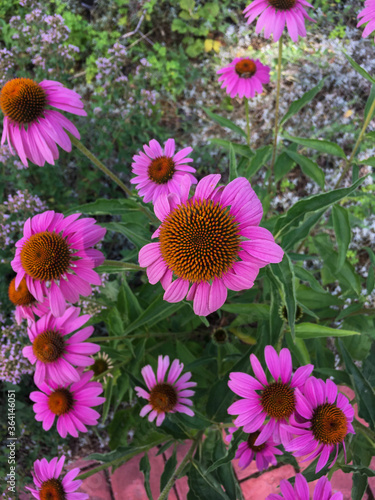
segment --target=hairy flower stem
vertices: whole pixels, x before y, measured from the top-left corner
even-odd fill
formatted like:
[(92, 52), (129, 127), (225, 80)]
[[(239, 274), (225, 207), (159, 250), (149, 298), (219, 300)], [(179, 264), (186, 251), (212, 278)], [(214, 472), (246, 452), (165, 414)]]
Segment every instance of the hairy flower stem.
[(365, 132), (371, 120), (373, 114), (375, 110), (375, 99), (374, 99), (370, 109), (365, 120), (359, 136), (354, 147), (349, 159), (344, 161), (342, 165), (344, 167), (340, 177), (335, 185), (335, 189), (337, 189), (348, 172), (351, 166), (352, 162), (361, 142), (362, 142)]
[(245, 108), (246, 112), (247, 130), (247, 143), (249, 148), (251, 147), (250, 134), (250, 127), (249, 108), (249, 103), (247, 98), (245, 98)]
[(275, 117), (275, 124), (274, 135), (273, 150), (270, 168), (270, 175), (268, 183), (268, 192), (270, 192), (272, 188), (273, 179), (274, 175), (274, 166), (276, 157), (277, 149), (277, 144), (279, 128), (279, 106), (280, 100), (281, 78), (282, 56), (282, 35), (279, 40), (278, 63), (277, 88), (276, 98)]
[(188, 452), (185, 456), (181, 463), (164, 488), (159, 497), (158, 500), (167, 500), (169, 493), (173, 486), (175, 482), (179, 477), (183, 470), (187, 464), (191, 459), (198, 444), (203, 434), (203, 430), (196, 435), (196, 436)]

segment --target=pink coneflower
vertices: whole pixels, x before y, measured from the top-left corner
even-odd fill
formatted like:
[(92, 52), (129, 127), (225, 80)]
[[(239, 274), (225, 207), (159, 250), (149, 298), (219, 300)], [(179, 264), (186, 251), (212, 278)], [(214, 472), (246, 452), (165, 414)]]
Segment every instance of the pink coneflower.
[(358, 27), (365, 23), (368, 23), (363, 32), (361, 37), (366, 37), (370, 35), (375, 29), (375, 0), (365, 0), (365, 9), (361, 10), (357, 17), (358, 17), (359, 21), (356, 27)]
[(336, 448), (336, 454), (330, 468), (335, 464), (338, 455), (339, 445), (343, 445), (344, 453), (346, 458), (345, 438), (348, 433), (356, 433), (351, 423), (354, 416), (354, 411), (347, 397), (339, 393), (335, 384), (330, 379), (324, 381), (311, 376), (306, 382), (303, 388), (299, 387), (296, 393), (297, 402), (296, 407), (297, 418), (290, 421), (289, 433), (299, 435), (286, 445), (287, 451), (292, 451), (295, 456), (309, 455), (305, 460), (311, 460), (320, 455), (315, 472), (320, 471), (326, 464), (332, 451)]
[(24, 225), (23, 236), (16, 244), (16, 252), (15, 257), (11, 263), (13, 269), (17, 274), (15, 281), (15, 287), (17, 288), (25, 276), (28, 291), (40, 302), (44, 302), (45, 296), (49, 298), (52, 313), (56, 316), (60, 316), (64, 313), (66, 306), (66, 301), (73, 303), (78, 302), (80, 294), (86, 297), (92, 293), (91, 284), (100, 286), (101, 282), (100, 276), (92, 269), (104, 262), (104, 255), (91, 247), (97, 243), (105, 236), (106, 229), (95, 225), (95, 218), (84, 218), (77, 220), (81, 214), (74, 214), (66, 217), (62, 214), (51, 211), (46, 211), (27, 220)]
[[(231, 390), (244, 399), (239, 399), (228, 408), (229, 415), (239, 415), (234, 422), (237, 427), (244, 426), (244, 432), (253, 433), (261, 429), (260, 434), (254, 444), (259, 446), (272, 436), (276, 445), (281, 443), (285, 446), (291, 438), (292, 431), (288, 431), (287, 426), (283, 426), (296, 410), (296, 400), (295, 389), (303, 386), (313, 369), (313, 365), (306, 365), (298, 368), (292, 377), (292, 361), (290, 352), (287, 348), (281, 349), (279, 356), (273, 346), (265, 346), (265, 353), (266, 364), (275, 382), (269, 383), (262, 367), (257, 357), (251, 353), (250, 360), (256, 378), (245, 373), (237, 372), (230, 373), (230, 380), (228, 384)], [(268, 421), (264, 427), (262, 426), (266, 418)]]
[(133, 156), (132, 171), (136, 176), (129, 181), (133, 184), (137, 184), (138, 195), (143, 196), (143, 202), (155, 202), (158, 196), (162, 194), (167, 195), (170, 193), (180, 193), (180, 184), (183, 176), (187, 175), (192, 185), (198, 182), (192, 174), (196, 172), (196, 169), (186, 164), (194, 160), (187, 157), (193, 150), (191, 147), (187, 147), (175, 154), (175, 142), (173, 138), (167, 140), (163, 149), (159, 143), (154, 139), (147, 145), (143, 146), (145, 153), (140, 150), (139, 155)]
[(66, 88), (60, 83), (55, 81), (45, 80), (39, 83), (27, 78), (16, 78), (7, 82), (0, 91), (0, 106), (4, 114), (3, 131), (1, 145), (7, 141), (11, 154), (13, 154), (13, 147), (24, 165), (28, 166), (27, 159), (42, 167), (46, 162), (52, 164), (59, 156), (57, 144), (66, 151), (71, 151), (71, 142), (64, 128), (79, 140), (80, 135), (74, 124), (59, 112), (47, 108), (51, 106), (76, 115), (86, 116), (80, 96), (75, 92)]
[(271, 262), (281, 262), (284, 252), (274, 241), (272, 234), (267, 230), (258, 226), (262, 216), (262, 206), (248, 180), (242, 177), (233, 180), (225, 187), (216, 188), (221, 175), (216, 174), (206, 176), (198, 183), (194, 196), (188, 199), (190, 180), (183, 178), (181, 195), (173, 194), (160, 196), (155, 205), (155, 213), (162, 223), (152, 237), (159, 236), (159, 242), (145, 245), (139, 253), (139, 264), (147, 269), (147, 275), (151, 284), (156, 284), (159, 280), (165, 290), (164, 299), (169, 302), (178, 302), (186, 298), (194, 301), (194, 312), (198, 315), (205, 316), (219, 309), (225, 302), (227, 295), (227, 289), (238, 291), (252, 287), (260, 268)]
[[(297, 474), (294, 487), (286, 480), (281, 480), (280, 487), (282, 495), (272, 494), (267, 496), (266, 500), (310, 500), (308, 482), (302, 474)], [(343, 494), (339, 492), (332, 494), (332, 490), (331, 485), (327, 477), (323, 476), (318, 481), (315, 488), (313, 496), (313, 500), (343, 500)]]
[(298, 36), (306, 37), (305, 19), (315, 22), (308, 15), (305, 9), (307, 7), (313, 7), (310, 3), (305, 0), (255, 0), (245, 8), (244, 13), (248, 24), (251, 24), (259, 14), (261, 14), (257, 22), (256, 29), (258, 35), (264, 27), (264, 36), (268, 39), (273, 32), (274, 42), (279, 40), (286, 24), (289, 35), (294, 42), (298, 42)]
[(105, 401), (105, 397), (98, 397), (103, 391), (102, 385), (98, 382), (89, 382), (93, 375), (93, 371), (88, 371), (82, 374), (81, 368), (79, 371), (81, 376), (80, 380), (69, 386), (69, 383), (62, 384), (58, 384), (51, 380), (38, 385), (39, 391), (35, 391), (30, 394), (30, 399), (35, 402), (33, 409), (36, 414), (35, 420), (43, 422), (43, 428), (46, 432), (51, 428), (57, 416), (57, 430), (61, 437), (65, 438), (69, 434), (74, 437), (78, 437), (78, 431), (83, 432), (87, 432), (86, 425), (97, 425), (100, 414), (91, 408), (100, 405)]
[(35, 315), (40, 317), (48, 312), (50, 307), (48, 298), (44, 299), (43, 303), (39, 303), (29, 291), (26, 284), (26, 279), (23, 277), (16, 290), (15, 283), (16, 278), (13, 278), (8, 289), (8, 295), (11, 302), (16, 306), (15, 317), (18, 324), (21, 324), (22, 320), (26, 319), (29, 321), (35, 321)]
[(225, 67), (218, 70), (216, 74), (222, 74), (217, 81), (222, 82), (221, 89), (226, 87), (226, 91), (233, 99), (237, 94), (239, 98), (245, 97), (248, 98), (254, 98), (256, 93), (261, 94), (263, 91), (263, 84), (268, 84), (270, 80), (270, 68), (264, 65), (258, 60), (253, 60), (249, 58), (235, 58), (232, 63)]
[[(23, 350), (24, 356), (28, 358), (31, 363), (36, 365), (34, 380), (37, 385), (52, 380), (57, 383), (61, 384), (79, 381), (80, 375), (73, 365), (84, 367), (94, 364), (94, 360), (90, 356), (100, 351), (100, 346), (96, 344), (85, 342), (92, 334), (95, 329), (91, 326), (80, 328), (92, 317), (88, 314), (80, 316), (80, 308), (70, 306), (61, 317), (56, 318), (50, 313), (46, 314), (38, 321), (29, 325), (28, 333), (32, 346), (26, 346)], [(73, 332), (77, 332), (72, 336), (66, 337)]]
[[(270, 465), (277, 466), (277, 460), (275, 455), (283, 455), (282, 451), (275, 447), (275, 444), (270, 436), (267, 441), (257, 446), (254, 444), (260, 434), (260, 430), (247, 435), (246, 441), (240, 443), (234, 458), (239, 460), (238, 466), (243, 469), (247, 468), (255, 457), (257, 468), (259, 472), (268, 469)], [(237, 431), (237, 427), (229, 428), (229, 433), (232, 434)], [(229, 442), (231, 439), (227, 439)]]
[(138, 396), (148, 400), (148, 404), (141, 409), (140, 416), (143, 417), (148, 414), (148, 419), (151, 423), (156, 417), (156, 425), (160, 426), (164, 420), (167, 413), (173, 413), (177, 412), (184, 413), (190, 416), (194, 416), (194, 412), (189, 407), (194, 404), (189, 398), (194, 395), (195, 391), (188, 389), (197, 385), (195, 382), (189, 382), (192, 373), (187, 372), (180, 376), (184, 366), (180, 361), (176, 359), (172, 362), (167, 379), (165, 377), (170, 364), (169, 356), (158, 356), (157, 377), (150, 365), (146, 365), (141, 372), (149, 392), (140, 387), (134, 387)]
[(41, 500), (89, 500), (89, 495), (85, 493), (80, 493), (75, 491), (82, 485), (82, 480), (74, 480), (80, 472), (80, 468), (75, 468), (71, 470), (61, 479), (59, 477), (62, 471), (66, 457), (62, 456), (61, 458), (55, 457), (49, 463), (46, 458), (34, 461), (34, 473), (32, 473), (36, 489), (26, 486), (35, 498)]

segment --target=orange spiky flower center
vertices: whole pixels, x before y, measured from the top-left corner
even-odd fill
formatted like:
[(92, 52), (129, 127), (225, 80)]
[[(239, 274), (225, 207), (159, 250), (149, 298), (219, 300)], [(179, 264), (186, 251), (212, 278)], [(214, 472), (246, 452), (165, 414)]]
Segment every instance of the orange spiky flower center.
[(64, 415), (70, 411), (73, 407), (74, 403), (74, 399), (72, 393), (68, 389), (64, 388), (60, 388), (51, 393), (48, 398), (48, 406), (51, 412), (58, 416)]
[(162, 156), (152, 160), (148, 168), (148, 175), (149, 179), (158, 184), (163, 184), (167, 183), (171, 179), (172, 179), (175, 172), (175, 164), (172, 158), (166, 156)]
[(255, 446), (254, 444), (260, 434), (259, 430), (255, 432), (251, 433), (248, 436), (247, 443), (250, 449), (255, 452), (259, 452), (261, 451), (266, 447), (266, 443), (262, 443), (261, 445)]
[(326, 403), (318, 406), (314, 411), (312, 419), (312, 431), (315, 438), (322, 443), (330, 445), (339, 443), (343, 441), (348, 431), (346, 416), (343, 411), (334, 404)]
[(37, 280), (43, 281), (59, 279), (69, 268), (71, 257), (69, 247), (65, 238), (56, 233), (45, 231), (33, 235), (25, 242), (20, 255), (22, 266), (28, 275)]
[(242, 78), (250, 78), (255, 74), (257, 69), (254, 61), (250, 59), (242, 59), (242, 60), (236, 63), (235, 68), (236, 73)]
[(293, 8), (296, 5), (297, 1), (298, 0), (268, 0), (270, 5), (274, 7), (275, 9), (284, 10), (289, 10)]
[(291, 416), (295, 409), (296, 405), (296, 400), (293, 389), (287, 384), (279, 382), (275, 382), (266, 387), (262, 393), (261, 398), (261, 404), (264, 410), (269, 416), (274, 418), (277, 420), (285, 419)]
[(159, 237), (161, 253), (169, 268), (180, 278), (194, 282), (208, 281), (216, 277), (219, 278), (230, 269), (238, 257), (240, 238), (238, 226), (233, 216), (229, 215), (229, 210), (210, 200), (201, 200), (189, 201), (185, 204), (180, 205), (168, 215), (161, 225)]
[(42, 483), (41, 488), (38, 492), (39, 494), (40, 500), (65, 500), (66, 498), (65, 492), (62, 483), (59, 479), (52, 478)]
[(8, 290), (8, 294), (9, 298), (14, 305), (23, 306), (27, 306), (31, 305), (37, 301), (30, 292), (27, 287), (25, 278), (22, 279), (17, 290), (15, 287), (15, 282), (16, 278), (13, 278), (9, 286)]
[(152, 405), (153, 409), (160, 413), (164, 412), (167, 413), (174, 409), (177, 403), (178, 399), (176, 389), (171, 385), (167, 383), (161, 383), (152, 388), (150, 392), (150, 404)]
[(0, 91), (0, 106), (4, 114), (13, 122), (20, 124), (27, 124), (32, 122), (38, 118), (42, 117), (47, 101), (47, 97), (45, 91), (39, 84), (32, 80), (27, 78), (16, 78), (7, 82)]
[(35, 339), (33, 343), (33, 352), (37, 359), (45, 363), (51, 363), (59, 359), (65, 351), (65, 341), (63, 337), (59, 332), (52, 330), (47, 330), (38, 335)]

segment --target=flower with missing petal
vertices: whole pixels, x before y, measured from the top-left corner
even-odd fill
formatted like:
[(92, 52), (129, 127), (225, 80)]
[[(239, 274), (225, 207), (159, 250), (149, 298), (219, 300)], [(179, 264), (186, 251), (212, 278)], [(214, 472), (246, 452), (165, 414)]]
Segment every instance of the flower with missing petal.
[(77, 220), (81, 214), (74, 214), (66, 217), (62, 214), (51, 211), (46, 211), (27, 220), (24, 225), (23, 236), (16, 244), (16, 254), (11, 264), (13, 269), (17, 274), (14, 287), (18, 288), (24, 276), (27, 288), (33, 297), (42, 303), (48, 297), (52, 314), (60, 317), (66, 309), (66, 301), (73, 303), (78, 302), (80, 295), (87, 296), (92, 293), (91, 285), (101, 285), (101, 277), (92, 269), (104, 262), (104, 257), (102, 253), (92, 247), (104, 238), (107, 229), (95, 225), (96, 220), (92, 218), (84, 218)]
[(95, 376), (102, 378), (104, 385), (109, 378), (113, 378), (113, 374), (109, 371), (113, 369), (113, 364), (112, 360), (107, 353), (99, 352), (97, 356), (93, 358), (94, 362), (91, 368), (93, 371)]
[(53, 107), (77, 115), (86, 116), (80, 96), (75, 92), (66, 88), (60, 82), (45, 80), (39, 83), (27, 78), (16, 78), (7, 82), (0, 91), (0, 107), (4, 115), (3, 130), (1, 146), (7, 141), (11, 154), (14, 154), (13, 148), (25, 166), (28, 166), (27, 158), (40, 167), (46, 162), (52, 164), (59, 156), (57, 145), (66, 151), (71, 151), (71, 142), (66, 130), (79, 140), (80, 136), (74, 124), (59, 112), (49, 108)]
[(170, 193), (180, 193), (180, 184), (183, 176), (187, 175), (191, 184), (196, 184), (197, 180), (194, 176), (196, 169), (187, 164), (194, 160), (186, 156), (192, 152), (192, 147), (187, 147), (176, 153), (175, 152), (175, 142), (173, 138), (167, 140), (163, 149), (157, 140), (152, 139), (149, 144), (143, 146), (145, 153), (141, 152), (133, 157), (132, 172), (137, 175), (129, 181), (133, 184), (136, 184), (139, 195), (143, 197), (143, 201), (147, 203), (151, 201), (155, 203), (156, 199), (162, 194), (167, 195)]
[(205, 177), (199, 181), (194, 195), (189, 198), (190, 181), (186, 177), (182, 181), (180, 194), (160, 195), (154, 207), (155, 213), (162, 223), (152, 237), (159, 237), (159, 242), (146, 245), (139, 251), (139, 264), (147, 269), (147, 275), (151, 284), (156, 284), (159, 280), (165, 290), (164, 300), (174, 303), (185, 299), (192, 300), (195, 314), (205, 316), (219, 309), (225, 302), (228, 290), (240, 291), (252, 287), (260, 268), (270, 263), (279, 263), (283, 257), (283, 250), (276, 244), (270, 231), (259, 226), (263, 211), (261, 203), (246, 178), (240, 177), (232, 181), (226, 187), (217, 187), (221, 175), (213, 174)]
[(166, 414), (178, 412), (187, 414), (194, 417), (194, 413), (190, 407), (194, 404), (189, 398), (194, 395), (195, 391), (189, 389), (197, 384), (190, 381), (191, 373), (186, 371), (180, 378), (184, 365), (179, 360), (175, 359), (171, 364), (167, 378), (165, 379), (170, 363), (169, 356), (159, 356), (156, 378), (154, 371), (150, 365), (145, 366), (142, 370), (142, 375), (148, 388), (149, 392), (140, 387), (134, 387), (138, 396), (148, 400), (148, 404), (143, 407), (139, 415), (143, 417), (148, 414), (148, 419), (151, 423), (156, 417), (156, 425), (160, 426), (165, 418)]
[(248, 58), (235, 58), (232, 63), (225, 67), (218, 70), (216, 74), (222, 74), (217, 81), (222, 82), (221, 88), (225, 88), (228, 95), (233, 99), (237, 94), (239, 98), (245, 97), (248, 98), (254, 98), (256, 93), (261, 94), (263, 91), (263, 85), (269, 83), (270, 79), (270, 68), (262, 64), (259, 59), (255, 60)]
[(289, 442), (286, 446), (286, 450), (292, 452), (297, 457), (308, 455), (305, 460), (311, 460), (320, 455), (316, 469), (317, 474), (327, 463), (331, 452), (335, 450), (335, 456), (330, 466), (331, 468), (336, 461), (340, 444), (342, 443), (346, 462), (345, 438), (349, 432), (355, 434), (352, 424), (354, 411), (347, 397), (338, 392), (337, 386), (329, 378), (325, 381), (311, 376), (301, 388), (296, 393), (296, 418), (291, 419), (288, 431), (298, 436)]
[(99, 351), (101, 346), (86, 341), (92, 334), (94, 330), (93, 326), (82, 327), (91, 318), (90, 314), (79, 316), (81, 308), (73, 307), (68, 307), (62, 317), (55, 318), (50, 312), (34, 323), (30, 324), (28, 328), (28, 334), (32, 345), (24, 347), (23, 353), (36, 368), (34, 378), (35, 383), (39, 386), (42, 382), (52, 380), (60, 385), (66, 382), (77, 382), (80, 378), (80, 374), (74, 366), (86, 367), (94, 363), (91, 355)]
[(35, 488), (27, 486), (26, 487), (36, 499), (41, 500), (89, 500), (89, 495), (85, 493), (80, 493), (75, 491), (82, 485), (82, 480), (74, 480), (80, 472), (80, 468), (75, 468), (69, 471), (64, 477), (60, 478), (66, 457), (62, 456), (59, 460), (56, 456), (49, 463), (46, 458), (34, 461), (34, 472), (32, 472)]
[[(302, 474), (297, 474), (296, 477), (294, 487), (286, 480), (281, 480), (280, 487), (282, 495), (272, 494), (267, 496), (266, 500), (310, 500), (308, 482)], [(343, 500), (343, 495), (341, 492), (333, 493), (331, 485), (327, 477), (323, 476), (318, 481), (315, 488), (312, 500)]]
[(15, 285), (16, 278), (13, 278), (8, 288), (8, 295), (11, 302), (16, 306), (15, 317), (17, 324), (21, 324), (23, 319), (33, 322), (35, 321), (35, 315), (41, 317), (50, 310), (48, 297), (44, 299), (43, 303), (39, 303), (29, 291), (27, 287), (25, 278), (22, 279), (17, 289)]
[(69, 385), (69, 383), (59, 384), (51, 380), (42, 383), (38, 385), (39, 391), (35, 391), (30, 394), (30, 399), (36, 403), (33, 406), (36, 420), (43, 422), (43, 430), (48, 431), (52, 426), (57, 416), (57, 431), (64, 439), (68, 434), (74, 437), (78, 437), (78, 431), (83, 432), (87, 432), (87, 425), (97, 425), (100, 414), (92, 408), (105, 403), (105, 397), (98, 397), (103, 391), (102, 385), (98, 382), (94, 382), (90, 381), (93, 375), (93, 371), (82, 372), (79, 368), (80, 380)]
[[(230, 372), (228, 386), (233, 392), (242, 398), (231, 405), (228, 409), (229, 415), (238, 415), (234, 422), (237, 427), (244, 427), (244, 432), (253, 433), (261, 430), (254, 444), (258, 446), (266, 442), (271, 435), (276, 446), (281, 443), (285, 446), (292, 437), (287, 425), (284, 426), (294, 413), (296, 409), (296, 388), (301, 388), (313, 370), (313, 365), (300, 366), (292, 376), (292, 359), (289, 349), (285, 348), (281, 350), (279, 356), (273, 346), (265, 346), (265, 356), (266, 364), (274, 381), (268, 382), (266, 375), (257, 357), (251, 353), (250, 360), (254, 372), (255, 378), (245, 373), (239, 372)], [(266, 419), (267, 423), (263, 426)]]
[(264, 36), (268, 39), (272, 33), (274, 41), (278, 41), (282, 35), (285, 25), (290, 36), (294, 42), (298, 42), (298, 36), (306, 37), (305, 19), (315, 22), (307, 13), (305, 9), (313, 6), (305, 0), (255, 0), (245, 8), (244, 13), (249, 25), (260, 15), (256, 27), (256, 33), (259, 34), (264, 27)]

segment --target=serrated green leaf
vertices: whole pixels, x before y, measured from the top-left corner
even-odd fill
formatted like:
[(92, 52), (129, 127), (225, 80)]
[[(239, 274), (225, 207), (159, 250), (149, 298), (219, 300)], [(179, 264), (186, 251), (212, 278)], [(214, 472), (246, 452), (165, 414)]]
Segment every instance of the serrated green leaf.
[(313, 161), (309, 158), (293, 151), (287, 150), (286, 153), (298, 164), (305, 175), (311, 178), (323, 189), (325, 185), (325, 175), (322, 169), (318, 166), (316, 162)]
[(247, 137), (245, 131), (230, 120), (219, 115), (211, 111), (207, 108), (203, 107), (203, 109), (208, 116), (214, 121), (224, 128), (228, 128), (233, 131), (245, 138)]
[(349, 219), (349, 214), (347, 210), (339, 205), (334, 205), (332, 209), (333, 226), (334, 226), (335, 233), (338, 246), (338, 256), (336, 272), (340, 271), (344, 264), (351, 239), (351, 229)]
[(348, 330), (331, 328), (318, 324), (304, 322), (296, 325), (295, 328), (296, 337), (303, 339), (317, 338), (322, 337), (340, 337), (356, 335), (360, 335), (360, 333), (356, 331), (352, 331)]
[(329, 141), (317, 139), (310, 139), (298, 137), (291, 136), (284, 131), (284, 138), (290, 141), (306, 147), (312, 149), (316, 150), (322, 153), (328, 154), (346, 159), (345, 153), (341, 147), (335, 143)]
[(314, 99), (314, 98), (322, 89), (325, 82), (325, 78), (319, 82), (319, 84), (310, 90), (305, 93), (301, 98), (291, 103), (291, 104), (287, 112), (281, 120), (279, 125), (282, 125), (290, 118), (301, 110), (305, 106)]

